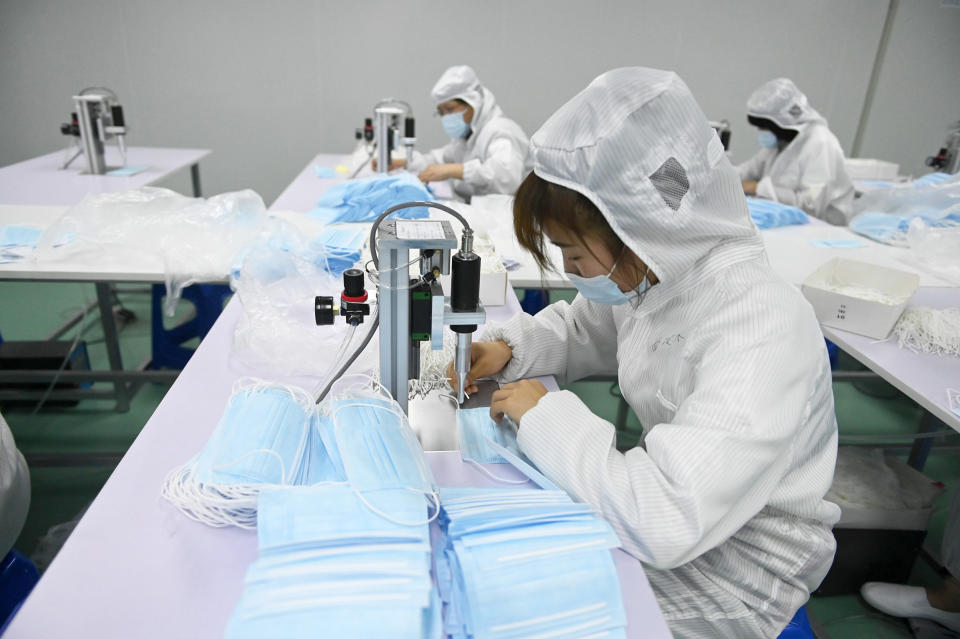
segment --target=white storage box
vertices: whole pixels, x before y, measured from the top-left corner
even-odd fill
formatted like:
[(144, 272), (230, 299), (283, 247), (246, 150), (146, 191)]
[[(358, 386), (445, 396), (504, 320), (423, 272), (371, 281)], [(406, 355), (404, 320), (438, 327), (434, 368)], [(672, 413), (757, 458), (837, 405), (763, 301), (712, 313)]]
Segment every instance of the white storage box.
[(852, 180), (896, 180), (899, 168), (898, 164), (875, 159), (861, 158), (846, 158), (844, 162), (847, 173)]
[(816, 269), (802, 284), (802, 292), (814, 309), (820, 324), (845, 330), (876, 339), (885, 339), (900, 316), (919, 284), (919, 278), (917, 274), (851, 260), (836, 258)]

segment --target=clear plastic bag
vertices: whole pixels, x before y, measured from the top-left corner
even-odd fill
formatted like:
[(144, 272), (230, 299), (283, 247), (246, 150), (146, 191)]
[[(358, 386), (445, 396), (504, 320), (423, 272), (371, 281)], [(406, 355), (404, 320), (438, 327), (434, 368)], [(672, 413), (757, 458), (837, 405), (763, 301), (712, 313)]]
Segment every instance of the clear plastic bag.
[(899, 185), (868, 192), (854, 202), (855, 217), (850, 224), (851, 230), (880, 242), (900, 246), (908, 246), (908, 230), (913, 220), (919, 219), (930, 228), (960, 228), (960, 174), (942, 182), (918, 186), (913, 184)]
[(71, 208), (42, 235), (30, 259), (46, 262), (69, 259), (87, 259), (101, 267), (122, 268), (158, 260), (163, 265), (167, 287), (166, 313), (172, 316), (183, 287), (195, 282), (221, 280), (231, 272), (237, 256), (260, 237), (272, 230), (262, 198), (252, 190), (224, 193), (207, 199), (187, 197), (168, 189), (145, 187), (130, 191), (90, 195)]
[[(960, 211), (955, 215), (958, 221), (954, 224), (948, 225), (931, 226), (921, 218), (915, 218), (910, 222), (907, 232), (907, 241), (913, 260), (926, 269), (933, 272), (937, 275), (945, 278), (960, 286)], [(958, 200), (958, 211), (960, 210), (960, 200)]]
[[(310, 377), (321, 387), (326, 380), (359, 345), (369, 327), (368, 320), (355, 329), (339, 318), (333, 326), (316, 326), (314, 314), (314, 299), (317, 294), (338, 297), (342, 287), (342, 281), (328, 272), (327, 257), (321, 246), (309, 244), (301, 238), (292, 237), (279, 241), (275, 234), (270, 240), (254, 246), (246, 254), (239, 269), (232, 278), (231, 284), (242, 304), (242, 314), (235, 328), (231, 360), (235, 366), (249, 367), (261, 374), (269, 373), (284, 377)], [(350, 368), (350, 372), (371, 372), (375, 370), (379, 351), (377, 340), (376, 335)], [(371, 295), (371, 319), (375, 311), (375, 295)]]

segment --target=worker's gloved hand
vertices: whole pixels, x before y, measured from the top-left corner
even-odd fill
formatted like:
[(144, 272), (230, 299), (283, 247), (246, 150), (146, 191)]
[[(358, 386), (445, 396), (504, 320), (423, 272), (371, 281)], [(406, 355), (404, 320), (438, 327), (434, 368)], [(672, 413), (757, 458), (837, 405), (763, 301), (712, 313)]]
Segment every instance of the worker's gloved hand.
[[(406, 167), (406, 161), (402, 159), (393, 159), (390, 163), (389, 170), (401, 169)], [(377, 158), (373, 158), (371, 162), (372, 170), (376, 172), (378, 164)]]
[(431, 164), (418, 174), (418, 178), (425, 183), (450, 179), (463, 179), (463, 164)]
[(542, 397), (546, 395), (548, 391), (541, 382), (534, 380), (521, 380), (521, 381), (504, 385), (493, 394), (490, 410), (490, 415), (493, 420), (499, 423), (507, 414), (518, 426), (524, 414), (535, 406)]
[[(478, 390), (476, 380), (490, 377), (497, 374), (505, 367), (512, 357), (512, 350), (506, 342), (500, 341), (492, 342), (476, 342), (472, 343), (470, 369), (467, 376), (465, 391), (468, 395)], [(453, 361), (448, 365), (447, 376), (455, 393), (458, 389), (458, 383)]]

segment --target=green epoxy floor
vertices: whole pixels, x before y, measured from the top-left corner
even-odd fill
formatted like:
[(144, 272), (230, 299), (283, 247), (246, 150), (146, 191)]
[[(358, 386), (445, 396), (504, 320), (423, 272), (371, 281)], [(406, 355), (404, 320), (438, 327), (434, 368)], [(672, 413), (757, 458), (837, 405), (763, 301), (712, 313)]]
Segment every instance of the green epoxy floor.
[[(87, 400), (72, 408), (45, 408), (33, 415), (30, 408), (7, 408), (2, 411), (14, 433), (19, 448), (26, 456), (53, 453), (125, 452), (166, 393), (168, 385), (149, 384), (139, 390), (126, 413), (114, 412), (112, 402)], [(110, 466), (31, 467), (32, 503), (28, 519), (15, 547), (28, 554), (34, 553), (39, 539), (51, 526), (71, 520), (91, 502), (114, 468)], [(95, 300), (94, 286), (79, 284), (0, 282), (0, 335), (7, 340), (43, 339), (85, 302)], [(864, 394), (848, 383), (835, 383), (834, 387), (837, 416), (841, 435), (908, 435), (915, 432), (922, 411), (904, 396), (881, 400)], [(904, 623), (886, 618), (865, 606), (856, 595), (812, 598), (808, 608), (830, 637), (882, 639), (912, 636)], [(950, 495), (960, 477), (960, 441), (951, 437), (930, 454), (924, 473), (948, 486), (948, 490), (939, 500), (926, 542), (928, 548), (938, 551)], [(150, 353), (150, 297), (145, 287), (122, 287), (119, 298), (124, 307), (136, 313), (136, 319), (121, 328), (121, 343), (124, 360), (128, 366), (138, 364)], [(614, 422), (619, 401), (610, 383), (578, 382), (566, 387), (582, 398), (598, 415)], [(94, 366), (103, 366), (106, 359), (96, 310), (86, 318), (84, 336)], [(617, 436), (623, 448), (635, 444), (641, 427), (631, 411), (625, 431)], [(911, 582), (921, 585), (933, 582), (937, 577), (924, 561), (918, 561)], [(841, 367), (856, 367), (856, 362), (842, 357)], [(906, 448), (893, 450), (906, 458)], [(554, 293), (554, 299), (573, 297)], [(63, 339), (73, 339), (74, 328)], [(180, 314), (190, 312), (182, 304)]]

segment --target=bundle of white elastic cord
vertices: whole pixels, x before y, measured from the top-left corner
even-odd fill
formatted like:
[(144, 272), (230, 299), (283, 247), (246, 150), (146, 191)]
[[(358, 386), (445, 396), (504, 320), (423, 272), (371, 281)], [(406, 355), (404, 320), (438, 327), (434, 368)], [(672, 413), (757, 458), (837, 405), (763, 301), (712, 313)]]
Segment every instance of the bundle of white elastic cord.
[(900, 348), (906, 348), (916, 353), (960, 356), (960, 308), (936, 309), (910, 306), (905, 310), (894, 329)]

